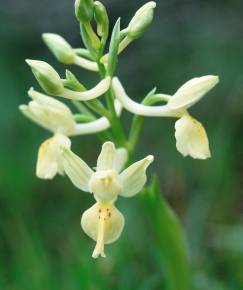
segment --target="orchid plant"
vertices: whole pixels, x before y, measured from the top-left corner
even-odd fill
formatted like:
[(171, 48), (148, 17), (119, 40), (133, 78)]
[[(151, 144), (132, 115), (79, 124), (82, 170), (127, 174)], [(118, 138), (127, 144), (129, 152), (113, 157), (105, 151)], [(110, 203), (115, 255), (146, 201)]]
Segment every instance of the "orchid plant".
[[(43, 33), (43, 40), (58, 61), (66, 65), (75, 65), (98, 74), (99, 79), (93, 88), (87, 89), (70, 70), (66, 70), (65, 78), (61, 78), (55, 69), (46, 62), (37, 60), (26, 60), (45, 95), (32, 88), (27, 92), (31, 99), (28, 105), (21, 105), (20, 110), (28, 118), (42, 127), (52, 132), (53, 136), (42, 144), (39, 149), (36, 170), (36, 175), (43, 179), (53, 179), (57, 173), (62, 175), (66, 174), (74, 185), (81, 190), (92, 194), (97, 202), (81, 216), (81, 226), (87, 235), (97, 242), (92, 256), (96, 258), (100, 256), (105, 257), (104, 246), (117, 240), (121, 234), (124, 224), (124, 217), (114, 205), (118, 197), (132, 197), (143, 189), (147, 179), (146, 170), (154, 158), (150, 155), (134, 163), (134, 152), (141, 135), (141, 131), (144, 117), (169, 117), (177, 119), (175, 123), (175, 130), (176, 148), (184, 156), (190, 156), (197, 159), (206, 159), (210, 157), (210, 152), (207, 134), (202, 124), (190, 115), (188, 109), (196, 103), (217, 84), (219, 80), (217, 76), (211, 75), (193, 78), (180, 87), (173, 95), (159, 93), (154, 89), (144, 97), (140, 104), (128, 96), (121, 82), (116, 74), (116, 69), (119, 55), (134, 41), (141, 37), (148, 28), (153, 19), (156, 3), (152, 1), (145, 4), (137, 11), (126, 28), (121, 29), (120, 18), (116, 22), (109, 38), (110, 31), (109, 18), (105, 7), (100, 1), (86, 0), (75, 0), (75, 14), (80, 26), (84, 48), (74, 48), (61, 36), (51, 33)], [(71, 137), (87, 134), (96, 134), (103, 144), (95, 170), (90, 167), (71, 150)], [(121, 113), (123, 108), (134, 115), (129, 134), (126, 134), (121, 118)], [(74, 106), (72, 110), (61, 101), (61, 97), (71, 101)], [(75, 106), (77, 112), (73, 112)]]

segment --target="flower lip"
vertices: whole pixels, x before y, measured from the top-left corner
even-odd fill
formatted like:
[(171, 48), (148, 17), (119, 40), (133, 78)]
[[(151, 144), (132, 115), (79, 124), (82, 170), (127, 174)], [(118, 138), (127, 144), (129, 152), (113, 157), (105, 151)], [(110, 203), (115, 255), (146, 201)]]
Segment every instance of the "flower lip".
[(202, 124), (188, 114), (183, 115), (175, 124), (175, 128), (176, 146), (178, 151), (184, 156), (190, 156), (195, 159), (200, 159), (204, 160), (211, 157), (208, 139), (207, 134)]

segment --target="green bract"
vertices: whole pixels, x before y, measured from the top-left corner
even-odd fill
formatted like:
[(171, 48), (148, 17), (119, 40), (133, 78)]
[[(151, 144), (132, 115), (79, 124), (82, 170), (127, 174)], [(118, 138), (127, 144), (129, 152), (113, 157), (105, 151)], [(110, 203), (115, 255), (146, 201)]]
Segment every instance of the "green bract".
[(59, 95), (63, 92), (64, 88), (63, 84), (59, 75), (49, 64), (43, 61), (33, 60), (26, 60), (27, 64), (30, 66), (32, 71), (38, 82), (42, 88), (47, 94), (57, 96), (55, 95)]
[(93, 19), (94, 13), (94, 4), (93, 0), (76, 0), (75, 3), (75, 13), (76, 17), (81, 23), (85, 23), (89, 22)]
[(128, 26), (128, 34), (127, 34), (130, 38), (135, 39), (141, 37), (151, 23), (153, 19), (154, 11), (155, 6), (156, 8), (156, 3), (153, 1), (151, 1), (144, 5), (136, 12), (134, 16), (130, 22)]
[(57, 34), (48, 33), (44, 33), (42, 36), (43, 40), (48, 47), (55, 56), (59, 62), (66, 64), (73, 64), (75, 59), (76, 54), (75, 53), (72, 48), (69, 44), (64, 38)]

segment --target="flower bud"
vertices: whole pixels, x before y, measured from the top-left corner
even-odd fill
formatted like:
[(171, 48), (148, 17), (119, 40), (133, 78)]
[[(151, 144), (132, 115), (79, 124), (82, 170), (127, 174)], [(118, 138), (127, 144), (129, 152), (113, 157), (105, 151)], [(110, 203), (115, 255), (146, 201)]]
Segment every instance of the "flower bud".
[(76, 0), (75, 3), (75, 13), (76, 17), (81, 23), (85, 23), (89, 22), (93, 19), (94, 9), (94, 5), (93, 0)]
[(109, 25), (109, 21), (106, 9), (104, 5), (101, 2), (97, 1), (94, 4), (94, 14), (95, 20), (97, 24), (97, 34), (100, 36), (104, 36), (102, 35), (108, 34)]
[(43, 61), (31, 60), (26, 60), (27, 64), (31, 67), (32, 71), (38, 82), (42, 88), (47, 94), (57, 96), (55, 95), (59, 95), (63, 92), (64, 88), (60, 77), (58, 73), (47, 63)]
[(154, 11), (155, 6), (156, 8), (156, 3), (153, 1), (151, 1), (142, 6), (135, 14), (128, 26), (128, 32), (127, 36), (133, 39), (136, 39), (142, 36), (142, 34), (146, 31), (148, 27), (151, 23), (153, 19)]
[(57, 34), (48, 33), (44, 33), (42, 36), (43, 40), (52, 53), (53, 53), (59, 62), (66, 64), (73, 64), (75, 59), (76, 54), (75, 53), (72, 48), (66, 40)]

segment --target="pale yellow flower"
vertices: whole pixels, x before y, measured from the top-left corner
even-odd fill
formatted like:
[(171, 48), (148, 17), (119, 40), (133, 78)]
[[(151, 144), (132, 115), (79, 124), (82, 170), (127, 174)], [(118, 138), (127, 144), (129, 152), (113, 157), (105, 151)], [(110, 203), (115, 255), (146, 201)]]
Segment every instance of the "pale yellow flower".
[[(53, 137), (42, 143), (39, 150), (36, 169), (36, 173), (39, 178), (46, 179), (51, 179), (58, 173), (62, 174), (63, 172), (60, 150), (62, 147), (70, 148), (71, 142), (68, 136), (91, 134), (102, 131), (110, 127), (110, 122), (104, 117), (91, 122), (78, 124), (75, 123), (72, 113), (66, 105), (59, 101), (31, 89), (30, 89), (28, 93), (32, 100), (30, 101), (28, 105), (22, 105), (19, 107), (22, 113), (27, 117), (42, 127), (53, 133)], [(121, 112), (121, 107), (119, 103), (116, 103), (116, 109), (118, 116)]]
[(143, 116), (160, 117), (175, 117), (180, 119), (175, 124), (175, 134), (177, 150), (184, 156), (191, 156), (192, 158), (203, 159), (209, 158), (211, 156), (209, 146), (208, 138), (205, 130), (202, 124), (192, 117), (189, 114), (187, 110), (198, 101), (219, 82), (219, 78), (217, 76), (210, 75), (192, 79), (179, 88), (173, 96), (166, 95), (167, 101), (167, 105), (153, 106), (148, 106), (134, 102), (126, 93), (118, 78), (113, 78), (112, 83), (112, 87), (116, 97), (127, 110), (135, 114)]
[(122, 215), (115, 206), (114, 204), (118, 196), (131, 197), (140, 192), (147, 180), (146, 171), (149, 165), (153, 160), (153, 156), (150, 155), (143, 159), (134, 163), (126, 169), (122, 171), (127, 159), (127, 155), (126, 150), (122, 148), (116, 149), (112, 142), (107, 142), (103, 144), (102, 149), (97, 161), (97, 166), (95, 172), (80, 158), (67, 148), (63, 150), (63, 167), (65, 172), (75, 186), (83, 191), (89, 192), (93, 194), (96, 201), (96, 204), (83, 213), (81, 220), (81, 225), (86, 234), (96, 241), (96, 246), (92, 256), (95, 258), (101, 256), (105, 257), (104, 249), (104, 245), (116, 241), (119, 237), (122, 231), (124, 224), (124, 219)]

